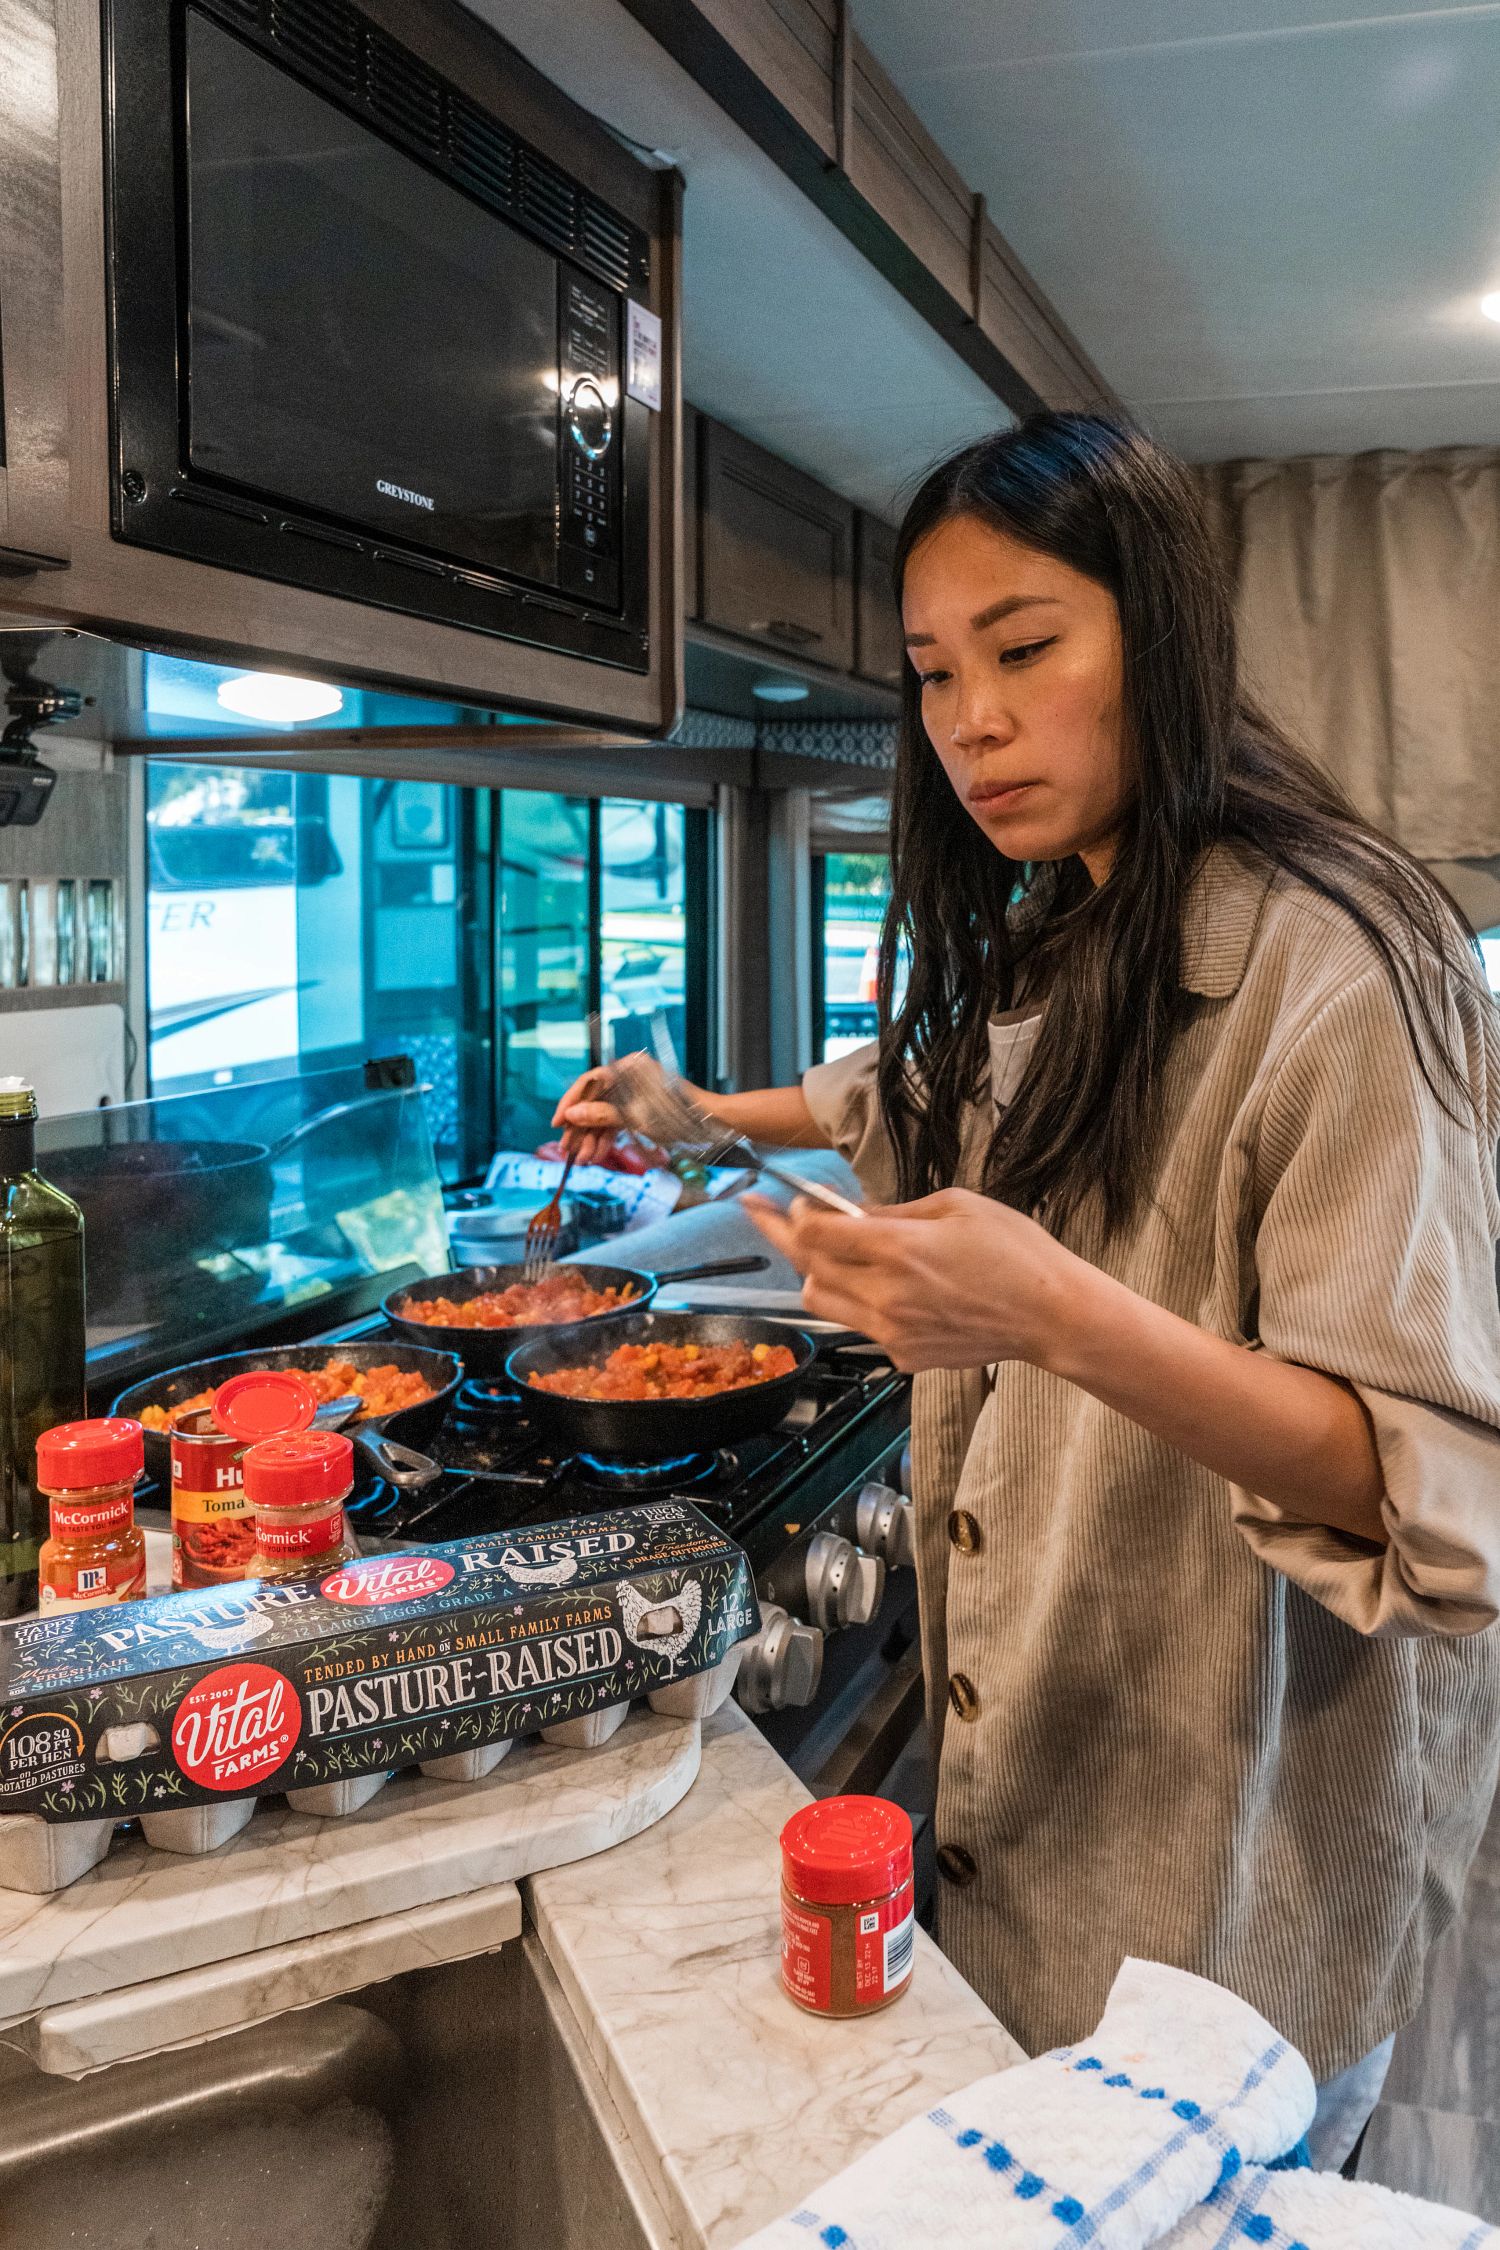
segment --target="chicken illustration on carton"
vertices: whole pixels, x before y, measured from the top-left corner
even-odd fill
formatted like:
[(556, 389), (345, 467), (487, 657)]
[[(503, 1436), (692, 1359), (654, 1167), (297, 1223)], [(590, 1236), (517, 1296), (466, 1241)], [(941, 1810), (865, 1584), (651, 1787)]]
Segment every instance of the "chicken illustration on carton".
[(556, 1739), (717, 1669), (760, 1623), (745, 1555), (692, 1506), (673, 1500), (350, 1563), (313, 1582), (247, 1582), (0, 1626), (0, 1815), (28, 1813), (52, 1822), (118, 1820), (284, 1791), (292, 1794), (480, 1751), (544, 1729)]

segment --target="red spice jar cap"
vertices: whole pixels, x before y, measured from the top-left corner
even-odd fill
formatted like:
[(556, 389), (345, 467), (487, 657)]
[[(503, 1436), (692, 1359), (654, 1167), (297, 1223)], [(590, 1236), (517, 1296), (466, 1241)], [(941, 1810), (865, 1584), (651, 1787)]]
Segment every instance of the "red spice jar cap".
[(47, 1491), (71, 1491), (134, 1480), (145, 1467), (142, 1424), (128, 1417), (104, 1417), (57, 1425), (39, 1436), (36, 1446), (38, 1484)]
[(294, 1370), (260, 1369), (243, 1372), (222, 1384), (212, 1397), (212, 1417), (220, 1431), (248, 1444), (307, 1429), (317, 1412), (317, 1396), (308, 1381)]
[(898, 1889), (912, 1873), (912, 1826), (904, 1809), (878, 1797), (851, 1795), (818, 1800), (791, 1816), (781, 1832), (783, 1869), (788, 1888), (800, 1898), (821, 1903), (857, 1903)]
[(353, 1485), (353, 1445), (347, 1437), (337, 1432), (309, 1430), (262, 1440), (243, 1454), (242, 1469), (245, 1496), (256, 1507), (296, 1507), (344, 1497)]

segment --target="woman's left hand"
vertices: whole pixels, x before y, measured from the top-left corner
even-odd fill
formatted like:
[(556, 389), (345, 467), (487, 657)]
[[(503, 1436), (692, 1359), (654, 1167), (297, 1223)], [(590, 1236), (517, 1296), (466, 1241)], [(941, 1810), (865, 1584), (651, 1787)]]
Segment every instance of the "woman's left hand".
[(854, 1219), (842, 1216), (800, 1197), (786, 1213), (758, 1195), (744, 1201), (761, 1232), (804, 1276), (803, 1302), (810, 1315), (842, 1323), (879, 1343), (901, 1369), (962, 1368), (1015, 1359), (1046, 1363), (1080, 1279), (1093, 1271), (1027, 1216), (973, 1192), (951, 1189)]

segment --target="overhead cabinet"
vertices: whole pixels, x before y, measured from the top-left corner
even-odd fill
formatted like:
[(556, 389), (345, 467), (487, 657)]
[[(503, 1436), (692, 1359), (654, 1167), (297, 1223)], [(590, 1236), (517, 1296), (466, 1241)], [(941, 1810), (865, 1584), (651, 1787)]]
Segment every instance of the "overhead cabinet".
[(700, 562), (703, 623), (826, 667), (848, 671), (854, 666), (853, 506), (812, 479), (726, 427), (705, 418), (701, 421)]
[(905, 661), (901, 621), (892, 586), (896, 536), (894, 529), (862, 510), (857, 518), (855, 592), (855, 671), (866, 679), (899, 689)]

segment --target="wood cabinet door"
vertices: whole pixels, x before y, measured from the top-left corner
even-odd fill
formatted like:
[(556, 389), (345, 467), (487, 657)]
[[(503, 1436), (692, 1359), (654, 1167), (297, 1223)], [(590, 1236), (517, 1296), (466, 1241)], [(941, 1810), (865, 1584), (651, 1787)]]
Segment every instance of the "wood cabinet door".
[(853, 505), (739, 435), (705, 418), (702, 425), (700, 560), (703, 622), (833, 668), (849, 670), (853, 663), (852, 547)]
[(856, 527), (855, 671), (863, 677), (895, 688), (901, 685), (905, 660), (901, 620), (891, 585), (896, 536), (892, 527), (861, 510)]

